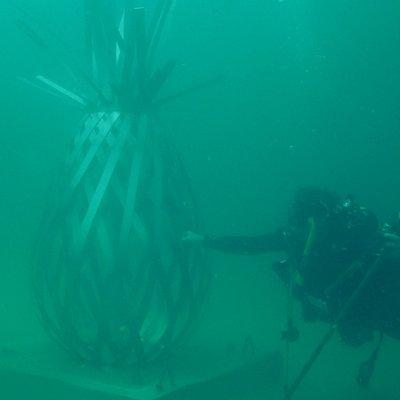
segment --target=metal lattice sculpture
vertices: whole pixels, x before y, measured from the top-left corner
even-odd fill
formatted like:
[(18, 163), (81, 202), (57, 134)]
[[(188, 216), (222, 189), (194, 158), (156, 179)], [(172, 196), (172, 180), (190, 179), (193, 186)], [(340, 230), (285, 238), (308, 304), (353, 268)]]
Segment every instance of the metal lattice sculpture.
[[(172, 72), (175, 63), (169, 62), (156, 70), (153, 66), (154, 55), (173, 2), (169, 0), (159, 0), (153, 8), (151, 17), (147, 22), (145, 10), (134, 1), (119, 2), (94, 0), (86, 2), (86, 36), (91, 74), (71, 64), (67, 65), (77, 81), (81, 82), (83, 94), (77, 95), (43, 76), (38, 76), (35, 83), (67, 98), (88, 111), (74, 139), (67, 160), (57, 209), (46, 230), (39, 253), (40, 257), (34, 272), (34, 290), (40, 317), (45, 328), (66, 350), (82, 359), (99, 364), (122, 364), (143, 363), (173, 349), (187, 333), (198, 314), (207, 288), (208, 276), (203, 265), (200, 250), (183, 248), (181, 238), (185, 231), (199, 228), (194, 201), (184, 169), (178, 155), (164, 134), (156, 117), (158, 107), (174, 96), (157, 100), (161, 88)], [(46, 39), (24, 22), (19, 26), (43, 47)], [(45, 44), (53, 55), (57, 48)]]

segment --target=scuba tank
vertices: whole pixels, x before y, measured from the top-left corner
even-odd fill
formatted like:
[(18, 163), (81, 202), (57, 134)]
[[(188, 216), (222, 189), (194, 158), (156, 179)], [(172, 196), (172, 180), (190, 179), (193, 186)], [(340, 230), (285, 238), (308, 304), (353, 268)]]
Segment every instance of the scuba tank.
[(379, 355), (383, 340), (383, 334), (381, 331), (380, 336), (378, 343), (376, 347), (373, 351), (370, 356), (366, 361), (362, 362), (359, 368), (358, 374), (356, 378), (357, 381), (360, 386), (367, 387), (373, 375), (378, 356)]

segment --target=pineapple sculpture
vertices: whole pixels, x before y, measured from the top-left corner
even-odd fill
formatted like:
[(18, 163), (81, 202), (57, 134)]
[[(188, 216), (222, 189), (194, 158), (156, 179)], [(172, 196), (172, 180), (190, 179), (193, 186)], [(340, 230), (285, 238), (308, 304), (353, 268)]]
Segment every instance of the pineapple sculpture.
[[(185, 248), (180, 241), (185, 231), (198, 229), (198, 219), (194, 200), (182, 162), (165, 134), (157, 117), (159, 107), (174, 96), (159, 98), (160, 90), (171, 74), (174, 67), (172, 61), (155, 68), (154, 56), (173, 4), (173, 0), (157, 0), (148, 13), (146, 2), (126, 1), (86, 0), (85, 5), (85, 24), (89, 72), (74, 66), (70, 68), (77, 81), (82, 82), (82, 93), (77, 94), (44, 76), (37, 76), (35, 84), (68, 99), (84, 109), (85, 115), (72, 141), (61, 183), (54, 214), (45, 229), (33, 275), (34, 292), (40, 319), (47, 332), (68, 352), (82, 360), (99, 365), (122, 365), (141, 364), (173, 352), (190, 330), (199, 313), (207, 288), (208, 276), (200, 249)], [(22, 29), (43, 46), (44, 40), (29, 24), (21, 23)]]

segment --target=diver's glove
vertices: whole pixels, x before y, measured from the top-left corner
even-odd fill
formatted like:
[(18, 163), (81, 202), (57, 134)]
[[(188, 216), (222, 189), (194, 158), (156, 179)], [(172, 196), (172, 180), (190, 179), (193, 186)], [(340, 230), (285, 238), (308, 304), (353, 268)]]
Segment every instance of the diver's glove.
[(398, 235), (391, 233), (384, 233), (385, 243), (385, 247), (387, 248), (391, 248), (400, 247), (400, 238)]
[(190, 245), (203, 244), (205, 240), (205, 236), (202, 235), (188, 230), (182, 238), (182, 243), (186, 245)]

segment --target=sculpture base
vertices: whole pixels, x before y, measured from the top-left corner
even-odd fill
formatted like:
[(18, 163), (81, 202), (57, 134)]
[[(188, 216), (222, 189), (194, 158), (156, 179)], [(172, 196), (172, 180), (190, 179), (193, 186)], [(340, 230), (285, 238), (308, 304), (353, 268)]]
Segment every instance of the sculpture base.
[(183, 349), (166, 363), (148, 366), (140, 371), (131, 369), (119, 370), (108, 368), (97, 369), (72, 361), (50, 343), (30, 345), (9, 345), (0, 347), (0, 385), (2, 398), (9, 400), (31, 399), (86, 400), (115, 400), (124, 399), (147, 400), (157, 399), (162, 400), (207, 400), (272, 399), (281, 397), (282, 359), (278, 352), (258, 357), (249, 356), (245, 359), (236, 355), (199, 347)]

